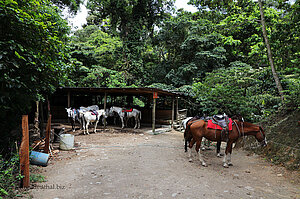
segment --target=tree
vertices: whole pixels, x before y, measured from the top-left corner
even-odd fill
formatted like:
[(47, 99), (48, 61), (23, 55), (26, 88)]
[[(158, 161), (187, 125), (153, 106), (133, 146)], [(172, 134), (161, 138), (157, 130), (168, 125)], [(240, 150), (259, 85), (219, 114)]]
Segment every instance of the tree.
[(146, 49), (148, 39), (151, 39), (153, 35), (155, 25), (158, 25), (162, 19), (169, 15), (169, 12), (172, 11), (173, 0), (144, 0), (140, 1), (132, 0), (121, 1), (117, 0), (108, 0), (110, 1), (102, 0), (90, 0), (88, 6), (91, 11), (91, 15), (98, 17), (97, 24), (99, 24), (108, 19), (110, 26), (108, 31), (116, 35), (119, 35), (123, 43), (122, 56), (122, 66), (121, 70), (123, 70), (127, 77), (128, 85), (139, 83), (138, 78), (142, 72), (144, 67), (143, 63), (142, 54)]
[(11, 0), (9, 1), (0, 1), (0, 83), (0, 104), (1, 136), (1, 144), (8, 144), (9, 132), (17, 126), (16, 124), (20, 123), (20, 116), (29, 112), (32, 102), (45, 99), (47, 95), (55, 91), (55, 88), (64, 84), (65, 78), (63, 71), (68, 69), (69, 65), (67, 64), (68, 54), (65, 43), (69, 29), (65, 20), (61, 18), (60, 11), (57, 7), (53, 6), (51, 2), (47, 1), (35, 0), (24, 1), (18, 0)]
[[(77, 31), (76, 31), (70, 40), (70, 44), (71, 50), (70, 54), (74, 60), (75, 67), (69, 77), (72, 81), (72, 85), (88, 87), (89, 86), (105, 87), (109, 87), (113, 85), (117, 86), (118, 85), (123, 86), (124, 78), (121, 77), (122, 72), (116, 72), (120, 67), (121, 60), (121, 56), (122, 42), (118, 36), (112, 36), (102, 31), (95, 25), (89, 25)], [(111, 78), (111, 81), (107, 80)]]
[(283, 89), (280, 81), (275, 68), (273, 60), (271, 48), (269, 43), (266, 28), (264, 15), (263, 8), (261, 0), (258, 0), (258, 4), (259, 4), (261, 18), (262, 30), (265, 42), (267, 49), (268, 54), (269, 62), (271, 66), (273, 76), (278, 90), (281, 97), (282, 103), (284, 103), (284, 98)]

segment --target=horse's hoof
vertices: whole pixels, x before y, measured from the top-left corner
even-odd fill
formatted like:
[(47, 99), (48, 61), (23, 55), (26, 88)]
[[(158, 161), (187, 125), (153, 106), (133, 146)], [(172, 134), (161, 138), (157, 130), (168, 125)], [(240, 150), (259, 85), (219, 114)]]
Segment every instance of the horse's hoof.
[(202, 165), (202, 166), (207, 167), (207, 164), (203, 162)]
[(230, 162), (229, 164), (228, 162), (228, 166), (232, 166), (234, 165)]
[(223, 166), (225, 168), (229, 168), (228, 164), (226, 163), (224, 163)]
[(205, 147), (202, 147), (201, 150), (204, 151), (206, 150)]
[(191, 158), (187, 161), (192, 162), (193, 162), (193, 160)]
[(218, 152), (217, 157), (221, 158), (223, 155), (224, 154), (219, 153)]

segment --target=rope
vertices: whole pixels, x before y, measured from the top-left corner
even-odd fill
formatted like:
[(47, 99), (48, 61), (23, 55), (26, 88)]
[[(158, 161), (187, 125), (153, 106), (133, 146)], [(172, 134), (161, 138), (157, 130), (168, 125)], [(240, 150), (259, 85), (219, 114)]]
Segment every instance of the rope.
[(269, 142), (274, 143), (278, 145), (287, 146), (285, 147), (291, 148), (295, 150), (300, 150), (300, 148), (293, 147), (280, 143), (272, 141), (266, 141)]
[[(300, 149), (300, 148), (293, 147), (280, 143), (269, 140), (267, 140), (267, 142), (272, 143), (283, 146), (287, 148), (291, 148), (291, 149), (299, 151)], [(249, 147), (252, 148), (259, 148), (260, 147), (258, 143), (256, 142), (253, 143), (250, 143)], [(255, 143), (258, 145), (255, 147), (251, 146), (254, 145)], [(243, 148), (245, 147), (244, 145)]]

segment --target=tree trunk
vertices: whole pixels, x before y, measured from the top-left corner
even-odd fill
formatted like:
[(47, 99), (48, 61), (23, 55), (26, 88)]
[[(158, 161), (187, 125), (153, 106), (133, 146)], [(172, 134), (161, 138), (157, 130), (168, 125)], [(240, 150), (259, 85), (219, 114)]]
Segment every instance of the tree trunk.
[(39, 113), (40, 119), (40, 124), (39, 122), (40, 126), (40, 138), (44, 138), (45, 137), (44, 122), (44, 114), (43, 107), (43, 103), (44, 102), (40, 101), (40, 108), (39, 106), (40, 110), (40, 115)]
[(258, 0), (258, 2), (260, 10), (261, 19), (262, 29), (263, 35), (267, 49), (268, 56), (272, 71), (273, 76), (278, 90), (281, 98), (282, 103), (284, 103), (284, 98), (283, 89), (281, 83), (277, 74), (275, 68), (272, 56), (272, 53), (267, 36), (267, 34), (265, 22), (263, 9), (262, 2), (261, 0)]
[(39, 101), (36, 101), (36, 109), (34, 122), (34, 126), (35, 134), (40, 134), (39, 123)]

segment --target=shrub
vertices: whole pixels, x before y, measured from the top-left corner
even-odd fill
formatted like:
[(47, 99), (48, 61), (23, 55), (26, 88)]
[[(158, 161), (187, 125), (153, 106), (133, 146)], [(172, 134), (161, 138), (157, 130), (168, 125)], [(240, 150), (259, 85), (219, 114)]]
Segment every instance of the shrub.
[(22, 177), (19, 173), (19, 158), (18, 154), (14, 154), (9, 160), (5, 160), (0, 154), (0, 197), (7, 198), (12, 198), (16, 196), (14, 189), (15, 191), (15, 189), (18, 185)]

